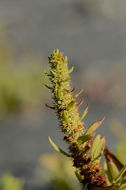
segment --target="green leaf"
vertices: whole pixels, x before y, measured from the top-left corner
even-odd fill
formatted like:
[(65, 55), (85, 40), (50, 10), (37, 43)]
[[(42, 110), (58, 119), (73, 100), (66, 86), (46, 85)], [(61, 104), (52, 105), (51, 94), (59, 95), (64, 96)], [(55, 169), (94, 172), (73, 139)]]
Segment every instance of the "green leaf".
[(75, 174), (79, 182), (82, 183), (82, 177), (77, 170), (76, 172), (75, 170)]
[(65, 56), (64, 60), (66, 63), (68, 59), (67, 56)]
[(117, 167), (114, 162), (110, 161), (107, 162), (108, 174), (108, 179), (110, 180), (111, 184), (115, 178), (119, 175), (119, 171)]
[(60, 90), (57, 90), (57, 99), (60, 100), (61, 96)]
[(125, 190), (126, 188), (126, 178), (123, 178), (121, 182), (120, 189), (121, 190)]
[(76, 99), (83, 91), (83, 89), (79, 91), (80, 92), (76, 94), (73, 98)]
[(95, 122), (87, 129), (86, 134), (93, 134), (97, 128), (101, 125), (105, 118), (104, 116), (101, 120)]
[(68, 71), (69, 74), (73, 72), (74, 68), (73, 65)]
[(118, 183), (121, 178), (125, 172), (126, 170), (126, 164), (122, 169), (119, 174), (115, 179), (113, 183), (115, 184)]
[(50, 70), (51, 74), (53, 74), (55, 77), (56, 72), (52, 69)]
[(97, 135), (97, 136), (94, 141), (92, 146), (91, 153), (91, 158), (92, 162), (96, 161), (94, 162), (99, 162), (104, 150), (105, 144), (105, 138), (104, 136), (101, 140), (100, 135)]
[(101, 135), (98, 134), (94, 140), (91, 150), (91, 157), (93, 158), (96, 150), (99, 144), (100, 144), (101, 138), (100, 140)]
[(85, 110), (84, 110), (80, 118), (80, 121), (87, 115), (88, 111), (88, 104)]
[(56, 151), (61, 153), (68, 157), (72, 157), (71, 156), (60, 148), (52, 141), (51, 137), (48, 137), (49, 141), (53, 147)]
[(90, 140), (92, 137), (90, 134), (86, 134), (81, 136), (77, 139), (78, 144), (80, 145)]
[(46, 84), (44, 84), (45, 87), (51, 90), (54, 89)]
[(62, 114), (62, 118), (67, 124), (68, 122), (68, 118), (65, 111), (64, 110)]
[(110, 176), (108, 175), (110, 175), (108, 170), (107, 161), (105, 159), (104, 163), (103, 167), (104, 165), (103, 170), (104, 168), (103, 173), (105, 176), (106, 181), (108, 185), (111, 185), (111, 183), (109, 179), (110, 179)]
[(71, 101), (68, 105), (66, 109), (69, 110), (75, 105), (75, 101)]
[(59, 52), (59, 49), (57, 49), (53, 51), (53, 54), (57, 54), (58, 56)]
[(70, 80), (70, 77), (67, 78), (63, 80), (62, 81), (62, 82), (66, 82)]

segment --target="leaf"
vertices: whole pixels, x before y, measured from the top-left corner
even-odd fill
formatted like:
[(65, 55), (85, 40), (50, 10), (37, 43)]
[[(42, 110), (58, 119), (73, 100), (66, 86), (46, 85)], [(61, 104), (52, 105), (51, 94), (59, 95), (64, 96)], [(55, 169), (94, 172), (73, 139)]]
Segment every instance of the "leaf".
[(53, 147), (56, 151), (61, 153), (68, 157), (72, 157), (70, 155), (57, 146), (52, 140), (50, 136), (48, 137), (49, 141)]
[(68, 59), (67, 56), (65, 56), (64, 60), (66, 63)]
[(59, 52), (60, 54), (59, 49), (57, 49), (53, 51), (53, 54), (57, 54), (58, 56)]
[(86, 134), (81, 136), (77, 139), (78, 144), (80, 145), (90, 140), (92, 137), (90, 134)]
[(93, 158), (96, 150), (100, 142), (100, 139), (101, 135), (99, 133), (94, 140), (91, 150), (91, 157)]
[(51, 74), (53, 74), (55, 77), (56, 72), (52, 69), (50, 70)]
[(74, 68), (73, 65), (68, 71), (69, 74), (73, 72)]
[(77, 178), (80, 183), (82, 182), (82, 177), (77, 170), (76, 172), (75, 170), (75, 174)]
[(75, 104), (75, 101), (72, 100), (68, 105), (66, 109), (69, 111)]
[(61, 96), (60, 90), (57, 90), (57, 99), (60, 100)]
[(53, 88), (49, 86), (46, 84), (44, 84), (45, 87), (52, 90)]
[(112, 183), (115, 178), (119, 175), (119, 171), (117, 167), (114, 162), (110, 161), (107, 162), (108, 173), (108, 177), (111, 183)]
[(80, 92), (76, 94), (73, 98), (74, 99), (76, 99), (83, 91), (83, 89), (79, 91)]
[(120, 189), (121, 190), (125, 190), (126, 188), (126, 178), (123, 178), (121, 182)]
[(68, 118), (65, 111), (64, 110), (62, 114), (62, 118), (67, 124), (68, 122)]
[(85, 110), (84, 110), (80, 118), (80, 121), (87, 115), (88, 111), (88, 104)]
[(94, 163), (95, 160), (95, 162), (99, 162), (104, 150), (105, 144), (105, 137), (104, 137), (101, 139), (100, 140), (100, 135), (96, 135), (98, 136), (96, 137), (92, 146), (91, 153), (91, 159)]
[(70, 77), (67, 78), (63, 80), (62, 81), (62, 82), (66, 82), (70, 80)]
[(90, 134), (94, 133), (95, 130), (101, 125), (105, 118), (104, 116), (101, 120), (95, 122), (87, 129), (86, 134)]
[[(104, 155), (106, 159), (106, 160), (113, 161), (117, 167), (119, 171), (123, 168), (123, 165), (112, 152), (109, 151), (111, 150), (108, 150), (107, 146), (104, 151)], [(125, 174), (126, 176), (126, 173)]]
[(122, 169), (119, 174), (116, 178), (113, 183), (116, 183), (114, 184), (118, 183), (121, 178), (125, 172), (126, 170), (126, 164)]
[(104, 167), (103, 170), (104, 168), (103, 172), (105, 176), (106, 181), (108, 185), (111, 185), (111, 183), (109, 179), (110, 178), (109, 175), (110, 175), (108, 169), (107, 165), (107, 161), (105, 159), (104, 163)]

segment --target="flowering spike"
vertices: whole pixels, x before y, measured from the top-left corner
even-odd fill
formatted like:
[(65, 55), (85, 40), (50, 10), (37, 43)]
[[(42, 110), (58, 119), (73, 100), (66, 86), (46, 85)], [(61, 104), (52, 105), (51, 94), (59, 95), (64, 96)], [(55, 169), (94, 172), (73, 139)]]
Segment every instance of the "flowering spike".
[[(83, 91), (83, 89), (73, 97), (70, 84), (70, 78), (69, 74), (73, 71), (73, 66), (70, 70), (68, 67), (67, 57), (64, 58), (62, 53), (58, 49), (53, 51), (53, 54), (49, 58), (50, 72), (48, 76), (51, 83), (51, 87), (47, 86), (52, 90), (53, 102), (54, 107), (56, 111), (57, 116), (60, 121), (60, 128), (64, 135), (64, 140), (68, 143), (69, 147), (69, 151), (73, 162), (73, 166), (76, 168), (77, 174), (81, 183), (82, 183), (85, 188), (83, 189), (94, 190), (116, 190), (120, 188), (117, 183), (125, 174), (126, 170), (126, 166), (121, 170), (119, 174), (114, 180), (112, 184), (109, 184), (106, 176), (108, 171), (106, 168), (106, 174), (102, 174), (102, 170), (100, 167), (100, 159), (104, 152), (106, 160), (115, 164), (118, 169), (117, 160), (109, 153), (104, 151), (105, 146), (105, 137), (101, 138), (101, 136), (97, 134), (96, 138), (93, 137), (94, 133), (98, 127), (103, 123), (104, 117), (99, 121), (94, 122), (85, 132), (84, 124), (81, 120), (85, 117), (88, 111), (88, 104), (81, 117), (79, 117), (78, 109), (82, 102), (82, 100), (77, 106), (76, 99)], [(66, 155), (69, 155), (62, 150), (49, 138), (49, 140), (54, 148), (59, 152), (61, 152)], [(110, 159), (109, 161), (108, 156)]]

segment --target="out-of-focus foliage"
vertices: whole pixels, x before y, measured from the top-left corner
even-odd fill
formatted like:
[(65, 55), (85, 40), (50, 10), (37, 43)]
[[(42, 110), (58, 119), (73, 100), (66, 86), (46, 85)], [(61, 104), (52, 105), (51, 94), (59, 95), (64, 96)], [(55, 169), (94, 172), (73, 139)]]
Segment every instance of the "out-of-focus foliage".
[(13, 64), (0, 64), (0, 72), (1, 70), (0, 79), (0, 115), (4, 115), (8, 113), (14, 112), (21, 111), (24, 109), (31, 108), (31, 107), (39, 105), (42, 99), (43, 93), (43, 89), (42, 91), (40, 80), (41, 82), (41, 77), (40, 73), (41, 69), (41, 65), (36, 65), (33, 63), (28, 64), (28, 62), (26, 66), (26, 64), (17, 65)]
[(97, 102), (99, 101), (106, 104), (120, 108), (125, 107), (126, 107), (126, 90), (125, 85), (126, 77), (125, 73), (126, 69), (126, 65), (125, 62), (110, 64), (109, 69), (105, 67), (105, 63), (101, 61), (102, 62), (97, 63), (86, 69), (85, 74), (84, 72), (80, 81), (84, 81), (84, 84), (86, 91), (87, 94), (90, 99)]
[(3, 176), (0, 180), (0, 190), (22, 190), (24, 185), (23, 179), (22, 181), (21, 179), (11, 176), (13, 175), (7, 174)]
[(126, 2), (123, 0), (117, 1), (119, 0), (101, 0), (103, 1), (99, 0), (80, 0), (78, 1), (82, 4), (80, 5), (84, 12), (88, 12), (88, 14), (91, 13), (89, 14), (94, 14), (94, 13), (98, 15), (100, 14), (101, 15), (106, 17), (110, 19), (119, 20), (124, 20), (126, 18), (126, 14), (125, 10)]
[(14, 53), (13, 48), (10, 47), (6, 41), (2, 32), (0, 30), (0, 118), (5, 116), (6, 115), (11, 113), (15, 113), (28, 110), (28, 111), (32, 111), (34, 109), (38, 106), (42, 105), (42, 100), (44, 92), (43, 93), (42, 82), (42, 75), (41, 77), (43, 63), (40, 58), (39, 58), (33, 54), (25, 55), (23, 57), (17, 58), (14, 55)]
[(45, 181), (45, 182), (50, 183), (54, 190), (81, 190), (80, 184), (79, 183), (74, 173), (74, 168), (72, 167), (72, 163), (69, 159), (64, 156), (59, 155), (55, 154), (44, 154), (46, 155), (42, 155), (40, 159), (40, 164), (43, 166), (42, 175)]

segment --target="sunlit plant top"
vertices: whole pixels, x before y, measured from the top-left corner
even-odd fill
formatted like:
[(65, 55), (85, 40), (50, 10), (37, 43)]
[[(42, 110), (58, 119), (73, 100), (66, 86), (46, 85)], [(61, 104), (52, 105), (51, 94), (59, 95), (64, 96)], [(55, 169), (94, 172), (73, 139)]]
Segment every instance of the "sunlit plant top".
[[(60, 126), (59, 126), (61, 130), (64, 134), (64, 141), (67, 142), (69, 148), (69, 152), (67, 153), (60, 148), (54, 143), (49, 136), (49, 140), (53, 147), (59, 152), (72, 159), (73, 165), (75, 169), (75, 173), (78, 179), (82, 185), (82, 188), (90, 190), (100, 190), (104, 189), (109, 190), (123, 190), (126, 186), (126, 166), (123, 166), (117, 158), (110, 152), (106, 146), (105, 137), (103, 137), (99, 134), (96, 135), (96, 129), (101, 125), (104, 120), (104, 116), (101, 120), (95, 122), (90, 126), (88, 128), (84, 126), (83, 120), (88, 112), (88, 105), (84, 110), (80, 117), (78, 110), (81, 105), (82, 105), (83, 101), (77, 102), (77, 98), (82, 92), (82, 90), (76, 94), (73, 94), (74, 89), (71, 88), (70, 83), (70, 75), (74, 68), (68, 69), (68, 64), (67, 57), (63, 57), (63, 54), (58, 50), (54, 50), (53, 54), (49, 56), (49, 61), (50, 71), (45, 74), (49, 77), (50, 83), (49, 85), (44, 85), (51, 91), (53, 100), (53, 106), (47, 105), (51, 109), (55, 110), (57, 117), (60, 122)], [(104, 154), (104, 164), (101, 164), (101, 158)]]

